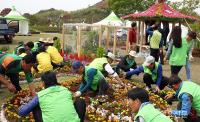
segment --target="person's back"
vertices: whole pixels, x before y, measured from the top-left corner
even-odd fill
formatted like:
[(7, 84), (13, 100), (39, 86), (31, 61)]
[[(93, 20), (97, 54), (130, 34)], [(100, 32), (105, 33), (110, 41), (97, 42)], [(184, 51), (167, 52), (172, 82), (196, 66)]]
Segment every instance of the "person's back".
[(46, 52), (50, 54), (51, 60), (54, 64), (58, 64), (62, 62), (63, 60), (63, 58), (55, 47), (51, 46), (48, 46)]
[(97, 69), (100, 71), (103, 71), (103, 65), (108, 63), (107, 58), (105, 57), (101, 58), (97, 58), (92, 61), (89, 65), (89, 67)]
[(175, 48), (177, 47), (173, 46), (171, 56), (170, 54), (169, 64), (172, 65), (181, 66), (186, 64), (187, 50), (187, 45), (188, 47), (187, 42), (185, 38), (182, 38), (182, 46), (179, 48)]
[(197, 111), (197, 115), (200, 116), (200, 86), (197, 84), (193, 82), (188, 81), (184, 81), (183, 83), (182, 81), (182, 86), (178, 94), (178, 96), (179, 98), (181, 94), (186, 93), (190, 94), (192, 97), (192, 108), (196, 110)]
[(161, 40), (162, 35), (158, 30), (154, 30), (153, 33), (152, 37), (150, 39), (150, 47), (154, 49), (159, 49), (159, 45)]
[(80, 120), (78, 116), (74, 107), (72, 99), (72, 95), (68, 89), (64, 87), (60, 86), (52, 86), (48, 88), (44, 90), (43, 90), (38, 93), (39, 103), (42, 113), (42, 117), (44, 122), (80, 122)]
[(53, 68), (53, 66), (51, 64), (51, 59), (49, 54), (45, 52), (42, 52), (37, 55), (37, 60), (38, 64), (37, 69), (39, 70), (39, 74), (40, 73), (52, 70)]
[(143, 118), (145, 122), (172, 122), (172, 120), (168, 117), (166, 116), (154, 107), (153, 104), (149, 103), (146, 103), (148, 104), (142, 106), (137, 114), (136, 113), (135, 119), (136, 121), (136, 118), (141, 117)]

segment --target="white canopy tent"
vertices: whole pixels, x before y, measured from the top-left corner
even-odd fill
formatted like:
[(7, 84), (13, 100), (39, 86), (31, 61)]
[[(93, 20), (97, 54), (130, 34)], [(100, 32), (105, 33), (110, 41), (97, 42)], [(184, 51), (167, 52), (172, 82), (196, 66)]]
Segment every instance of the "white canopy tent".
[(123, 24), (123, 23), (120, 18), (116, 16), (114, 12), (112, 10), (111, 14), (102, 20), (96, 23), (94, 23), (92, 24), (99, 25), (105, 25), (118, 26), (122, 26)]
[(16, 34), (27, 35), (29, 32), (29, 24), (28, 19), (27, 19), (20, 14), (15, 8), (14, 6), (10, 13), (3, 17), (5, 18), (9, 21), (7, 22), (14, 21), (18, 21), (19, 23), (19, 32)]

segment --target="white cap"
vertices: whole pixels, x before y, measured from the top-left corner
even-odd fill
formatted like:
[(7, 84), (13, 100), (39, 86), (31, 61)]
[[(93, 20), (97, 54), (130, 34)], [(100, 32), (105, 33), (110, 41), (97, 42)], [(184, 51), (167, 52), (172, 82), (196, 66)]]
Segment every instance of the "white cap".
[(136, 51), (131, 50), (129, 53), (129, 55), (133, 57), (137, 57)]
[(42, 42), (43, 42), (44, 38), (39, 38), (39, 41)]
[(109, 52), (108, 51), (107, 57), (112, 58), (110, 59), (115, 60), (115, 55), (113, 53)]
[(53, 39), (51, 38), (47, 38), (47, 42), (50, 43), (54, 43)]
[(147, 58), (146, 56), (145, 63), (144, 61), (143, 65), (148, 66), (153, 63), (155, 62), (155, 58), (152, 56), (148, 56)]

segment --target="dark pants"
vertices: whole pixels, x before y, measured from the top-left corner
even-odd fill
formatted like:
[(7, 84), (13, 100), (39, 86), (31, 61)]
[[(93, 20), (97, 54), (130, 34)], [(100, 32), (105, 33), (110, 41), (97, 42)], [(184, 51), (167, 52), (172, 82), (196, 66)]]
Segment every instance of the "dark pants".
[(19, 91), (22, 89), (19, 84), (19, 73), (15, 73), (17, 74), (6, 74), (10, 79), (11, 83), (15, 86), (16, 90)]
[(56, 68), (63, 67), (64, 66), (64, 62), (59, 63), (61, 64), (56, 64), (52, 62), (51, 63), (54, 69)]
[[(81, 121), (81, 122), (85, 122), (84, 121), (86, 110), (86, 104), (84, 100), (80, 98), (77, 98), (74, 103), (74, 107)], [(40, 105), (36, 106), (33, 110), (33, 113), (35, 121), (38, 122), (43, 122), (42, 118), (42, 114), (41, 109), (39, 106)]]
[(163, 49), (159, 51), (160, 62), (163, 66), (164, 63), (164, 61), (163, 58), (164, 60), (163, 50)]
[(11, 82), (15, 87), (18, 92), (19, 90), (20, 92), (21, 88), (19, 84), (19, 73), (8, 73), (6, 74), (5, 68), (0, 64), (0, 73), (1, 75), (5, 75), (5, 73), (7, 77), (8, 76), (9, 77)]
[(156, 62), (158, 62), (159, 56), (159, 49), (156, 49), (150, 48), (150, 55), (154, 57)]
[(109, 88), (109, 84), (106, 82), (105, 78), (103, 78), (99, 80), (99, 84), (97, 89), (98, 95), (104, 95)]
[[(120, 74), (120, 70), (123, 70), (125, 72), (131, 71), (129, 70), (131, 69), (125, 70), (119, 67), (121, 66), (117, 65), (118, 66), (114, 69), (117, 74), (119, 75)], [(131, 79), (132, 76), (127, 76), (126, 79)]]
[[(152, 76), (146, 73), (145, 73), (143, 77), (143, 80), (147, 87), (151, 88), (151, 84), (155, 84), (157, 83), (152, 80)], [(169, 81), (170, 80), (166, 77), (162, 76), (162, 78), (161, 83), (159, 87), (161, 90), (165, 88), (164, 87), (168, 85)]]
[(178, 74), (180, 71), (182, 67), (183, 66), (171, 66), (171, 75), (178, 75)]

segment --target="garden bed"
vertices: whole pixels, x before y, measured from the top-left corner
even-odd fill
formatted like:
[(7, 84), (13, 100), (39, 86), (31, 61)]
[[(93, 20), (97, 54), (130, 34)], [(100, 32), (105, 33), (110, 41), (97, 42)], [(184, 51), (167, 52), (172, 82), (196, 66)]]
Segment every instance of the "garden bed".
[[(91, 122), (95, 121), (102, 122), (104, 121), (109, 122), (129, 122), (130, 119), (134, 119), (130, 109), (129, 108), (127, 102), (127, 91), (136, 86), (139, 87), (144, 87), (144, 84), (137, 82), (125, 80), (122, 81), (126, 84), (126, 87), (121, 87), (113, 82), (110, 78), (108, 80), (112, 87), (106, 95), (100, 96), (95, 96), (95, 94), (91, 92), (87, 92), (87, 93), (82, 95), (82, 98), (85, 99), (87, 105), (86, 120), (86, 121)], [(1, 120), (4, 118), (9, 121), (16, 122), (23, 122), (27, 121), (34, 122), (33, 114), (31, 112), (28, 116), (24, 117), (21, 117), (17, 114), (18, 108), (22, 105), (27, 103), (31, 98), (29, 94), (28, 95), (29, 91), (25, 89), (25, 90), (20, 91), (17, 95), (11, 98), (8, 98), (7, 102), (4, 103), (2, 107), (2, 113)], [(67, 80), (63, 82), (60, 82), (61, 85), (67, 87), (70, 91), (74, 93), (78, 88), (81, 81), (81, 76), (76, 76)], [(158, 108), (161, 110), (165, 110), (168, 106), (167, 102), (164, 100), (158, 95), (152, 92), (149, 92), (150, 97), (150, 101)], [(40, 91), (42, 88), (41, 84), (37, 87), (37, 91)], [(166, 92), (165, 90), (164, 93)]]

